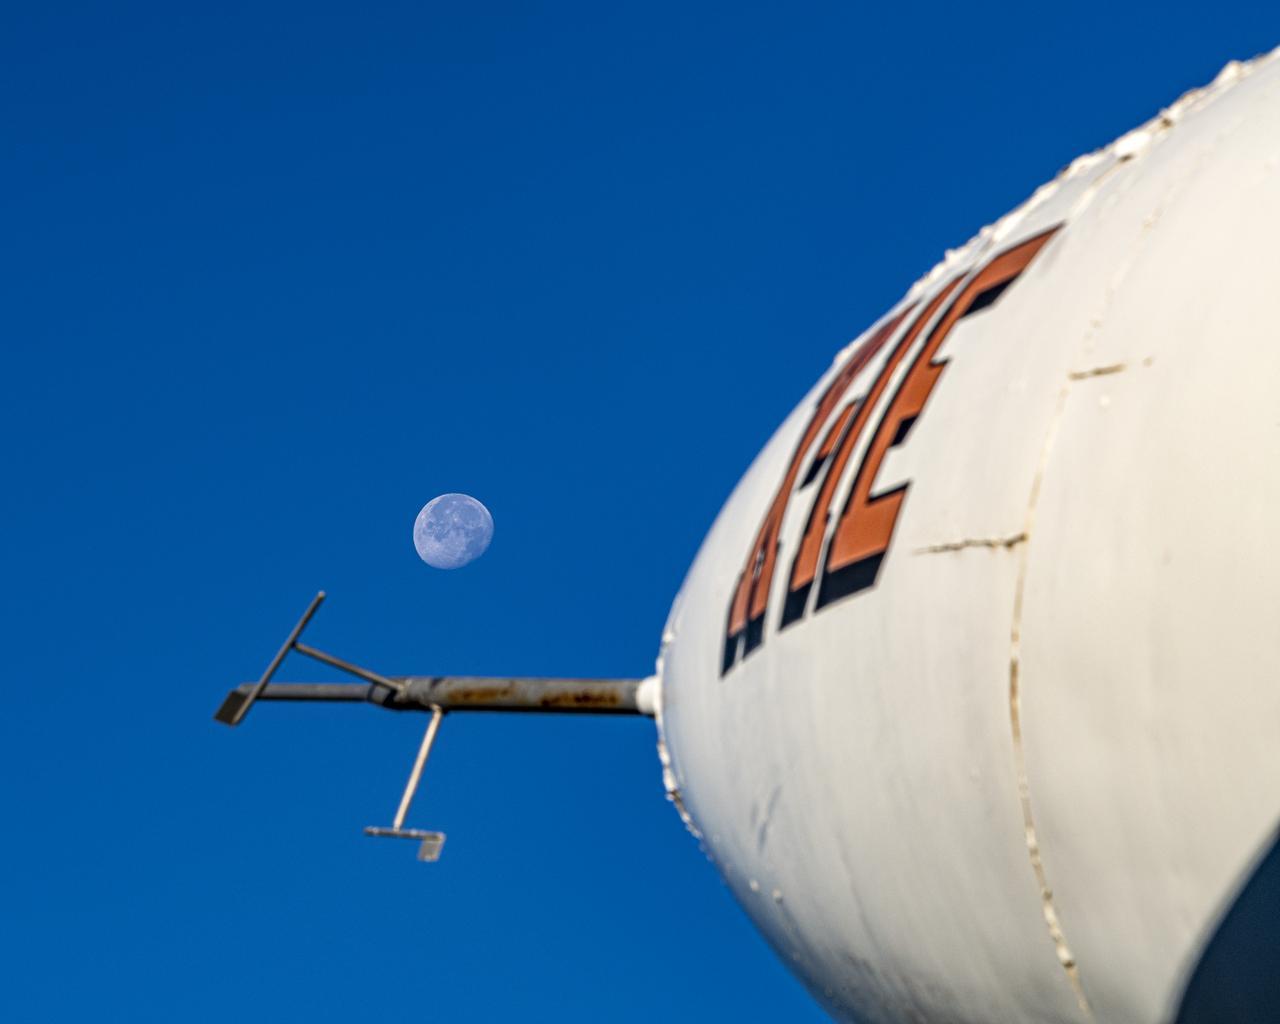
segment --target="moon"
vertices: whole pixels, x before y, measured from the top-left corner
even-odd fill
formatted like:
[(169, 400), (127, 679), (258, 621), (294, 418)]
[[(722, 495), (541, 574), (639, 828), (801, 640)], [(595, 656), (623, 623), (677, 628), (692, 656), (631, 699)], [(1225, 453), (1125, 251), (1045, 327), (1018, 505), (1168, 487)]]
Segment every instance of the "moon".
[(492, 539), (494, 528), (492, 516), (483, 504), (469, 495), (458, 493), (445, 493), (431, 500), (422, 508), (415, 520), (413, 531), (414, 546), (422, 560), (432, 567), (442, 569), (456, 569), (466, 565), (484, 554)]

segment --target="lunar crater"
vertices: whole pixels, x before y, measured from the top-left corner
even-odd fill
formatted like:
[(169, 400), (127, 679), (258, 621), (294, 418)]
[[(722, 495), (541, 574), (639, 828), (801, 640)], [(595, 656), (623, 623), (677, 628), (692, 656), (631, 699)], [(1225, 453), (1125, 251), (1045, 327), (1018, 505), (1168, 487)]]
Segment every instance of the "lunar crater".
[(458, 493), (447, 493), (434, 498), (423, 507), (415, 520), (413, 532), (414, 545), (422, 560), (433, 567), (443, 569), (457, 569), (473, 561), (485, 553), (492, 539), (494, 527), (492, 516), (483, 504), (469, 495)]

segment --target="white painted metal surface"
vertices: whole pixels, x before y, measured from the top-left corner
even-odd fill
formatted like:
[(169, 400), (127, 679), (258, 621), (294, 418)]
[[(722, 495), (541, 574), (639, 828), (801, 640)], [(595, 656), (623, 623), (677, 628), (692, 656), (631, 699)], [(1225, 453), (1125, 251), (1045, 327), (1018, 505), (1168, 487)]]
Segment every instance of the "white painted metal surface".
[[(922, 279), (889, 317), (911, 310), (821, 423), (789, 488), (782, 485), (817, 403), (873, 333), (849, 346), (749, 468), (706, 540), (671, 611), (659, 666), (662, 751), (672, 798), (770, 943), (837, 1017), (874, 1021), (1060, 1022), (1169, 1020), (1186, 977), (1226, 902), (1280, 821), (1280, 557), (1273, 510), (1280, 508), (1280, 328), (1274, 306), (1280, 286), (1280, 58), (1239, 65), (1107, 149), (1085, 157)], [(801, 617), (779, 630), (795, 556), (824, 477), (801, 484), (830, 424), (857, 395), (874, 406), (835, 488), (825, 535), (830, 543), (860, 465), (874, 468), (874, 496), (908, 485), (873, 584), (815, 609), (816, 584)], [(956, 322), (935, 356), (946, 362), (909, 433), (874, 466), (875, 428), (946, 308), (944, 301), (894, 366), (891, 354), (919, 311), (944, 292), (951, 302), (992, 258), (1057, 227), (997, 302)], [(784, 507), (760, 644), (722, 670), (735, 596), (767, 512), (782, 487)]]

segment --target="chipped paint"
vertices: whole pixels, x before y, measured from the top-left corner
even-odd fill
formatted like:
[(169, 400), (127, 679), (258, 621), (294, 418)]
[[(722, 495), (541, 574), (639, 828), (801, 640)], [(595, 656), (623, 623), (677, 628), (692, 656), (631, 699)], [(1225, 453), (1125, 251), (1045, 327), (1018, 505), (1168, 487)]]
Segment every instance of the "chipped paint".
[[(675, 637), (675, 631), (670, 621), (664, 631), (655, 667), (655, 673), (645, 680), (645, 699), (651, 704), (657, 729), (657, 750), (666, 797), (675, 809), (686, 829), (693, 837), (701, 842), (704, 838), (686, 807), (666, 740), (664, 722), (664, 668), (667, 650)], [(670, 620), (677, 618), (680, 598), (678, 594), (676, 605), (672, 610)]]
[[(1053, 200), (1065, 187), (1110, 161), (1114, 164), (1087, 192), (1092, 193), (1111, 174), (1149, 150), (1154, 142), (1177, 126), (1191, 112), (1208, 105), (1263, 66), (1280, 58), (1280, 46), (1249, 61), (1229, 61), (1210, 84), (1188, 91), (1146, 123), (1122, 135), (1106, 146), (1074, 159), (1051, 181), (1039, 187), (1025, 202), (991, 224), (982, 228), (965, 244), (945, 251), (942, 259), (913, 285), (902, 303), (917, 301), (921, 295), (931, 292), (939, 282), (961, 269), (970, 266), (979, 255), (1008, 234), (1032, 212)], [(862, 338), (858, 338), (844, 346), (833, 360), (834, 364), (843, 363)], [(1088, 194), (1086, 203), (1093, 198)]]
[(759, 804), (753, 804), (751, 811), (751, 826), (754, 830), (757, 850), (762, 852), (767, 842), (769, 830), (774, 812), (781, 794), (781, 784), (776, 784), (764, 804), (763, 810), (759, 810)]

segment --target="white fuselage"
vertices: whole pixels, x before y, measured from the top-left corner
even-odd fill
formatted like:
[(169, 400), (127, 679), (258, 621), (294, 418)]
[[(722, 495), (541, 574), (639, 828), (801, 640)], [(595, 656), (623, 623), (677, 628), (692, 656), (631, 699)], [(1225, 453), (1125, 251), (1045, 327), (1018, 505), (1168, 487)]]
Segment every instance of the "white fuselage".
[(672, 608), (660, 657), (660, 726), (670, 792), (739, 900), (781, 956), (836, 1017), (865, 1021), (1154, 1022), (1177, 1018), (1185, 988), (1217, 926), (1280, 823), (1280, 161), (1280, 57), (1229, 67), (1219, 79), (1105, 150), (1083, 158), (915, 285), (897, 307), (840, 355), (751, 466), (712, 528)]

